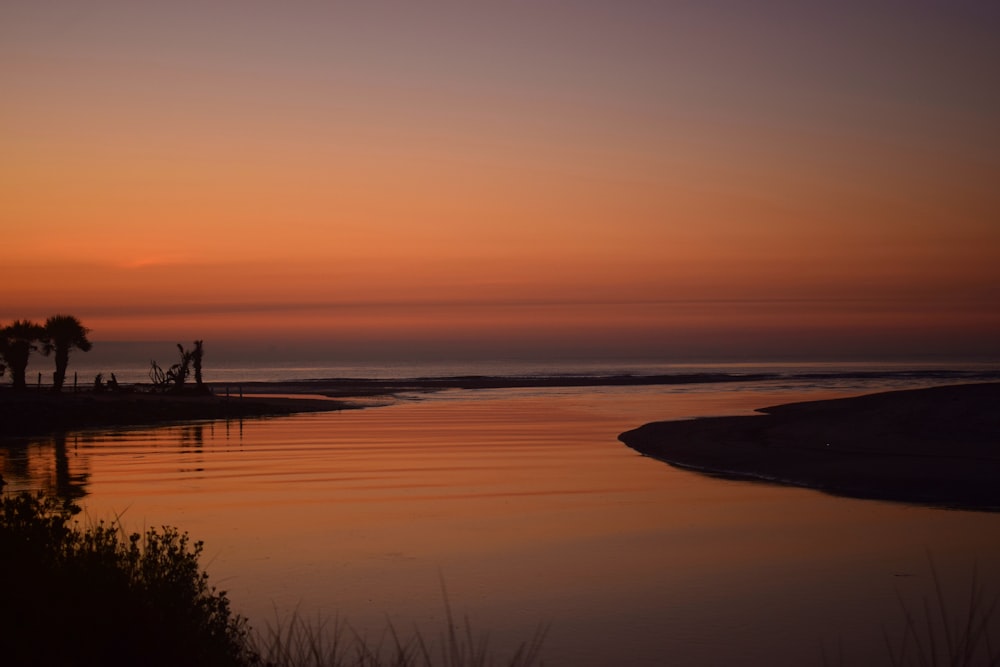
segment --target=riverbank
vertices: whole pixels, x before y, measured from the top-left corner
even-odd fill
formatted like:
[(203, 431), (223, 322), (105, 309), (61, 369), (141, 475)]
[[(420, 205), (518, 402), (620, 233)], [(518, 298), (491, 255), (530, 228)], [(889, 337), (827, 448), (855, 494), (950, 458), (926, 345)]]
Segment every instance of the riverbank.
[(764, 408), (761, 415), (650, 423), (619, 435), (621, 441), (641, 453), (676, 466), (715, 475), (809, 487), (837, 495), (996, 511), (1000, 508), (1000, 383), (984, 383), (887, 392), (837, 400), (797, 403)]
[(303, 397), (282, 397), (232, 393), (192, 395), (130, 391), (106, 392), (66, 392), (36, 391), (16, 392), (4, 387), (0, 392), (0, 437), (34, 435), (81, 429), (147, 425), (176, 422), (278, 416), (307, 412), (343, 410), (362, 406), (347, 400), (334, 400)]

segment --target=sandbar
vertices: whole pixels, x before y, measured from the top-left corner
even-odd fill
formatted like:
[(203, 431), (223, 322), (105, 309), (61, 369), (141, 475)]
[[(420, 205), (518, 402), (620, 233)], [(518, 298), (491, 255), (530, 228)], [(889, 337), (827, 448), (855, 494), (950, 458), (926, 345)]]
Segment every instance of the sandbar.
[(651, 423), (621, 434), (619, 440), (642, 454), (679, 467), (713, 475), (807, 487), (838, 495), (967, 509), (1000, 511), (1000, 383), (979, 383), (885, 392), (849, 398), (779, 405), (759, 410), (763, 414)]
[(240, 395), (234, 391), (229, 397), (224, 393), (197, 395), (139, 392), (64, 392), (38, 391), (14, 392), (5, 387), (0, 393), (0, 437), (15, 437), (87, 429), (150, 425), (166, 423), (279, 416), (308, 412), (340, 410), (360, 406), (346, 400), (332, 400), (324, 398)]

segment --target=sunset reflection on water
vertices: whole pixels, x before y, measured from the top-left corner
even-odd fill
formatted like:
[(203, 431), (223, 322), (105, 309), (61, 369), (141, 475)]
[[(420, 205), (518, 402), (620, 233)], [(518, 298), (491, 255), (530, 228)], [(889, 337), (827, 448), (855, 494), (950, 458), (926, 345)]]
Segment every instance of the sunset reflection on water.
[(617, 441), (616, 434), (650, 420), (739, 413), (778, 403), (859, 393), (856, 389), (761, 386), (749, 391), (732, 387), (458, 391), (405, 399), (390, 407), (240, 422), (220, 422), (70, 435), (64, 440), (42, 439), (20, 448), (0, 448), (4, 473), (13, 489), (40, 488), (72, 494), (92, 519), (119, 516), (128, 528), (173, 524), (206, 541), (204, 565), (240, 611), (261, 627), (296, 610), (308, 618), (337, 615), (377, 636), (388, 620), (405, 632), (416, 625), (431, 636), (443, 629), (442, 580), (453, 608), (489, 634), (499, 654), (529, 637), (538, 623), (552, 621), (544, 655), (547, 665), (660, 664), (716, 664), (726, 662), (816, 665), (822, 645), (843, 639), (849, 656), (882, 656), (881, 627), (897, 620), (895, 589), (917, 593), (927, 582), (926, 553), (964, 586), (977, 559), (984, 579), (998, 581), (1000, 516), (829, 497), (809, 490), (719, 480), (679, 470), (638, 455)]

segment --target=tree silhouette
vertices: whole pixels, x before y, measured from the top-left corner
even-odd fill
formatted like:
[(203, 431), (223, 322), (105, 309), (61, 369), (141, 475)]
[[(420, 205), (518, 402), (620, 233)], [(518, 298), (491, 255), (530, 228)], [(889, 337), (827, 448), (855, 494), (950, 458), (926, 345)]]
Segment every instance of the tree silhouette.
[(56, 368), (53, 378), (53, 387), (54, 391), (60, 391), (64, 383), (71, 349), (76, 348), (86, 352), (92, 348), (92, 344), (87, 338), (88, 331), (76, 317), (68, 315), (56, 315), (48, 318), (45, 324), (45, 338), (43, 353), (47, 355), (54, 351)]
[(192, 352), (184, 349), (182, 345), (178, 342), (177, 347), (181, 356), (181, 362), (172, 366), (167, 372), (167, 377), (173, 381), (175, 391), (179, 392), (183, 391), (186, 380), (190, 373), (190, 368), (193, 356)]
[(203, 340), (196, 340), (194, 343), (194, 349), (191, 353), (194, 370), (195, 383), (198, 390), (204, 390), (202, 371), (203, 347)]
[(26, 386), (26, 370), (31, 352), (38, 349), (36, 343), (45, 339), (45, 328), (29, 320), (17, 320), (0, 330), (0, 354), (10, 369), (13, 382), (13, 387), (17, 390), (24, 390)]
[(195, 341), (195, 349), (187, 350), (178, 342), (177, 347), (180, 354), (180, 362), (171, 366), (168, 370), (164, 371), (155, 360), (151, 361), (151, 367), (149, 375), (155, 389), (177, 393), (182, 393), (186, 391), (186, 381), (191, 373), (191, 367), (193, 363), (196, 383), (195, 391), (208, 392), (207, 388), (203, 384), (202, 379), (201, 366), (203, 354), (202, 341)]

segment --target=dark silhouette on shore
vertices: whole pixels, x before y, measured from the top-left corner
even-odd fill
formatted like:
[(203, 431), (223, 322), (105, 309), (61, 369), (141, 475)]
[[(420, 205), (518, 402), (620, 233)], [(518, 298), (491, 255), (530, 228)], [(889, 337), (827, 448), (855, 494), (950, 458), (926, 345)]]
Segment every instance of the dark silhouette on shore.
[(55, 354), (56, 368), (53, 375), (53, 390), (59, 392), (64, 384), (71, 350), (75, 348), (87, 352), (93, 347), (86, 335), (90, 332), (75, 316), (59, 314), (48, 318), (43, 326), (29, 320), (18, 320), (0, 329), (0, 354), (6, 366), (0, 365), (0, 375), (3, 375), (6, 368), (10, 369), (14, 389), (18, 391), (27, 389), (26, 372), (31, 353), (40, 350), (44, 355)]
[(231, 611), (227, 594), (214, 588), (200, 563), (204, 545), (173, 527), (150, 528), (141, 533), (127, 532), (118, 521), (83, 526), (73, 518), (80, 508), (57, 497), (24, 493), (0, 498), (0, 592), (0, 625), (4, 632), (4, 665), (122, 665), (244, 667), (261, 664), (250, 644), (247, 620)]
[(202, 362), (204, 353), (202, 340), (196, 340), (194, 343), (194, 350), (190, 352), (193, 367), (196, 387), (199, 391), (203, 391), (205, 389), (203, 381), (202, 368)]
[[(208, 394), (211, 390), (203, 383), (202, 366), (204, 352), (202, 340), (196, 340), (192, 350), (187, 350), (178, 342), (177, 347), (180, 354), (180, 362), (171, 366), (168, 370), (164, 371), (155, 360), (152, 360), (149, 374), (154, 390), (175, 393), (191, 393)], [(187, 378), (190, 377), (192, 365), (194, 369), (195, 385), (193, 389), (187, 389)]]
[(75, 348), (85, 352), (92, 349), (92, 344), (87, 337), (89, 331), (76, 317), (69, 315), (55, 315), (48, 318), (44, 326), (44, 339), (43, 352), (46, 356), (54, 351), (56, 368), (53, 377), (53, 390), (57, 392), (61, 391), (65, 378), (71, 349)]
[(45, 341), (45, 328), (29, 320), (17, 320), (0, 330), (0, 353), (11, 373), (14, 390), (22, 391), (26, 389), (26, 372), (31, 352), (38, 350), (38, 344)]
[(619, 435), (620, 440), (640, 453), (674, 465), (715, 476), (762, 481), (813, 488), (837, 495), (1000, 512), (1000, 453), (996, 447), (1000, 433), (1000, 383), (979, 383), (885, 392), (849, 398), (789, 404), (761, 409), (762, 415), (723, 417), (652, 423)]

